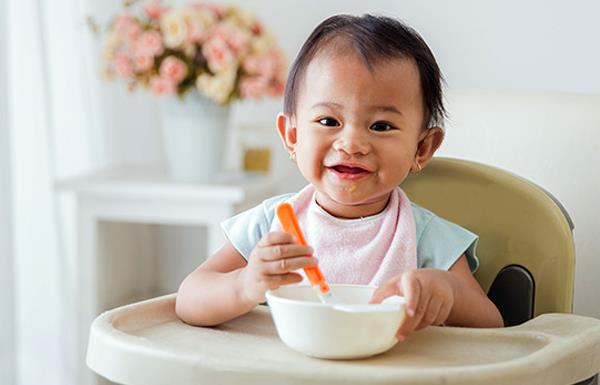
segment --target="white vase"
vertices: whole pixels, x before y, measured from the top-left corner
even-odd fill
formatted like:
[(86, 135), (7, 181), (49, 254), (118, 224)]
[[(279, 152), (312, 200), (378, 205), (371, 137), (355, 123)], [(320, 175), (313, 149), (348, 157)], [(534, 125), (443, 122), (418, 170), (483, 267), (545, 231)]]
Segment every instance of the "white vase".
[(173, 180), (188, 182), (208, 183), (220, 172), (221, 168), (229, 116), (229, 106), (221, 106), (209, 99), (201, 96), (195, 90), (187, 93), (183, 99), (174, 96), (161, 98), (161, 121), (168, 173)]

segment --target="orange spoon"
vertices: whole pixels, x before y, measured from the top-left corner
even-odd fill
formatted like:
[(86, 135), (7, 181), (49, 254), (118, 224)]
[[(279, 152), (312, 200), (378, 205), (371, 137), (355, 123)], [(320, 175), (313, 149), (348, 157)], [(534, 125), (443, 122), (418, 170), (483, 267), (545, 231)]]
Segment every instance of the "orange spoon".
[[(277, 216), (285, 232), (295, 236), (298, 241), (301, 245), (307, 245), (307, 243), (300, 228), (295, 213), (290, 203), (283, 203), (277, 206), (276, 211)], [(317, 292), (321, 301), (324, 302), (331, 302), (332, 296), (330, 288), (326, 282), (323, 274), (318, 266), (312, 266), (303, 269), (311, 285)]]

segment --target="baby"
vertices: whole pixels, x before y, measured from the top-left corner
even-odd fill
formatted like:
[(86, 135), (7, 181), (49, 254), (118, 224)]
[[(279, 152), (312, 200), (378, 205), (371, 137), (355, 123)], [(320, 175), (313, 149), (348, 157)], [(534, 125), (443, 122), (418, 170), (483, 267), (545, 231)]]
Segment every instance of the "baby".
[[(390, 295), (403, 295), (407, 301), (407, 318), (396, 334), (401, 341), (411, 332), (430, 325), (451, 325), (477, 327), (499, 327), (503, 325), (502, 317), (471, 274), (479, 266), (475, 254), (477, 236), (409, 201), (399, 186), (410, 172), (419, 173), (441, 144), (444, 136), (442, 128), (445, 112), (442, 96), (442, 76), (433, 55), (423, 39), (412, 29), (392, 18), (368, 15), (361, 16), (337, 15), (327, 19), (317, 26), (302, 47), (290, 70), (285, 92), (284, 112), (277, 116), (276, 125), (284, 147), (309, 184), (299, 192), (270, 198), (258, 206), (229, 219), (222, 224), (228, 242), (182, 282), (177, 296), (176, 312), (185, 323), (205, 326), (216, 325), (248, 312), (264, 300), (266, 291), (305, 280), (300, 269), (318, 264), (329, 283), (364, 284), (378, 286), (370, 302), (378, 303)], [(283, 232), (274, 212), (278, 204), (285, 201), (293, 205), (310, 247), (298, 245), (293, 237)]]

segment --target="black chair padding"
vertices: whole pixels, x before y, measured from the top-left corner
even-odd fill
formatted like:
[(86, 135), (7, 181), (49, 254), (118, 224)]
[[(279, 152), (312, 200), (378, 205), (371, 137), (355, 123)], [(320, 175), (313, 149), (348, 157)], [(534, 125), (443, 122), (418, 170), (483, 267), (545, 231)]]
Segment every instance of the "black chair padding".
[(488, 297), (496, 306), (500, 312), (503, 318), (505, 326), (515, 326), (533, 318), (534, 305), (535, 283), (533, 277), (527, 269), (519, 265), (510, 265), (503, 268), (496, 276), (488, 292)]

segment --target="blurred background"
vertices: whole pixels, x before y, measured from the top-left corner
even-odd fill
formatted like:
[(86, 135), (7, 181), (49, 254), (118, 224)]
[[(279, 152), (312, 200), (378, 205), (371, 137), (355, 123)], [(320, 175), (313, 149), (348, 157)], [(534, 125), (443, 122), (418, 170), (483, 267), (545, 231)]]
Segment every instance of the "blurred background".
[[(161, 98), (141, 88), (129, 93), (124, 82), (106, 80), (102, 75), (102, 40), (90, 30), (90, 18), (101, 27), (124, 8), (121, 0), (0, 0), (0, 305), (0, 385), (81, 384), (85, 337), (92, 312), (175, 291), (179, 282), (217, 246), (220, 235), (210, 223), (271, 195), (297, 190), (305, 183), (277, 141), (274, 118), (283, 106), (281, 97), (232, 102), (223, 152), (223, 170), (232, 176), (223, 187), (210, 188), (201, 184), (168, 180), (161, 120)], [(503, 168), (539, 184), (562, 202), (574, 221), (577, 252), (574, 313), (600, 318), (598, 273), (600, 269), (599, 205), (600, 183), (600, 53), (598, 49), (600, 2), (592, 0), (543, 0), (490, 2), (462, 0), (452, 1), (315, 0), (295, 1), (237, 0), (235, 4), (255, 15), (273, 35), (290, 63), (307, 35), (321, 20), (335, 13), (376, 13), (398, 17), (421, 33), (435, 54), (447, 82), (446, 98), (450, 115), (445, 141), (437, 155), (468, 159)], [(181, 206), (165, 206), (153, 216), (136, 204), (151, 196), (158, 200), (152, 206), (195, 199), (211, 202), (219, 194), (228, 209), (211, 214), (206, 226), (191, 219), (177, 222), (165, 213), (177, 211)], [(260, 152), (252, 167), (252, 148)], [(166, 5), (186, 4), (182, 1), (162, 2)]]

